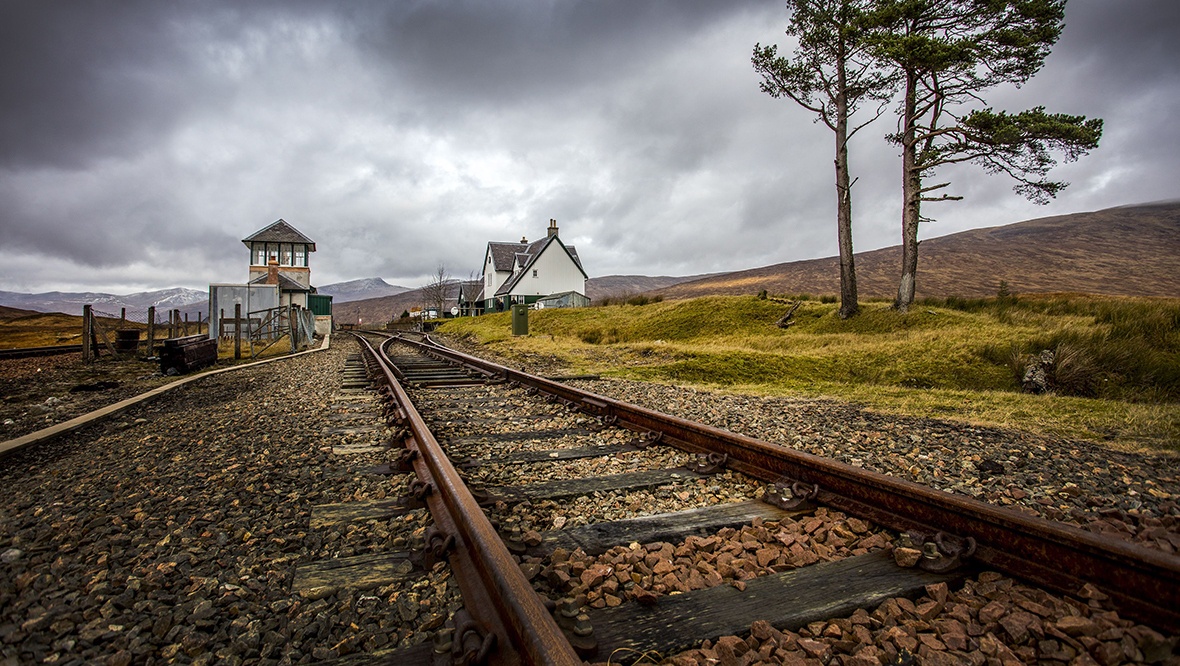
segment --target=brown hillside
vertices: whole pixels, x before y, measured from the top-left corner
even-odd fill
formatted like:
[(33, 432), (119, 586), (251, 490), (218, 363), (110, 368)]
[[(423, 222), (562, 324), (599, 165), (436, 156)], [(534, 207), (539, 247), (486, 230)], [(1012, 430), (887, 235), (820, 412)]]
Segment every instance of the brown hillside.
[[(424, 298), (420, 288), (390, 296), (340, 303), (333, 303), (333, 316), (336, 324), (356, 324), (359, 318), (364, 325), (380, 325), (399, 317), (402, 312), (420, 308), (424, 305)], [(447, 307), (453, 306), (457, 297), (458, 287), (456, 283), (452, 288)]]
[(7, 306), (0, 305), (0, 321), (5, 321), (17, 318), (38, 314), (36, 311), (20, 309)]
[[(1180, 201), (1113, 208), (1099, 211), (1036, 219), (1005, 226), (973, 230), (922, 241), (919, 252), (917, 297), (994, 297), (1002, 280), (1013, 293), (1053, 293), (1066, 292), (1108, 295), (1180, 297)], [(720, 294), (753, 294), (763, 289), (773, 294), (839, 294), (837, 257), (787, 263), (708, 277), (655, 291), (671, 299)], [(900, 270), (901, 248), (897, 246), (855, 255), (860, 298), (894, 298)]]
[(684, 282), (713, 276), (717, 274), (680, 277), (660, 276), (653, 277), (634, 275), (615, 275), (591, 278), (586, 283), (586, 296), (593, 301), (599, 301), (609, 298), (621, 298), (668, 287)]

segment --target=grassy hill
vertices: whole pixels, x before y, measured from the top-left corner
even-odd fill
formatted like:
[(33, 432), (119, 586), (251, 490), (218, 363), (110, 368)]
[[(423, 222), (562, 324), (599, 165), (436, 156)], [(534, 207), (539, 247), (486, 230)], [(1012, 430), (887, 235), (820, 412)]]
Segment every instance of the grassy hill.
[[(1100, 211), (1036, 219), (1005, 226), (967, 231), (920, 242), (917, 297), (975, 297), (996, 296), (1002, 280), (1017, 294), (1078, 293), (1123, 296), (1180, 297), (1180, 202), (1112, 208)], [(670, 299), (710, 295), (755, 294), (764, 289), (773, 294), (839, 294), (838, 258), (833, 257), (775, 265), (713, 276), (660, 289), (654, 292)], [(901, 258), (900, 246), (855, 254), (860, 299), (895, 297)]]
[(0, 318), (0, 348), (7, 349), (12, 348), (80, 344), (82, 340), (82, 317), (58, 313), (45, 313), (21, 311), (13, 308), (4, 308), (26, 313), (10, 317), (6, 315)]
[(35, 311), (16, 308), (0, 305), (0, 321), (6, 321), (22, 317), (39, 314)]
[[(1180, 300), (1064, 296), (1005, 299), (956, 300), (936, 306), (927, 303), (902, 316), (883, 303), (866, 304), (863, 315), (844, 322), (835, 315), (836, 304), (805, 300), (794, 314), (794, 324), (784, 330), (775, 323), (788, 310), (784, 304), (749, 296), (711, 297), (632, 305), (530, 312), (530, 336), (513, 338), (507, 313), (448, 321), (439, 332), (484, 345), (487, 350), (524, 365), (548, 358), (554, 371), (727, 388), (754, 393), (788, 393), (845, 398), (888, 411), (959, 419), (1094, 440), (1106, 440), (1128, 447), (1175, 449), (1180, 441)], [(1047, 348), (1057, 353), (1052, 373), (1056, 395), (1030, 395), (1021, 392), (1020, 377), (1029, 358)]]

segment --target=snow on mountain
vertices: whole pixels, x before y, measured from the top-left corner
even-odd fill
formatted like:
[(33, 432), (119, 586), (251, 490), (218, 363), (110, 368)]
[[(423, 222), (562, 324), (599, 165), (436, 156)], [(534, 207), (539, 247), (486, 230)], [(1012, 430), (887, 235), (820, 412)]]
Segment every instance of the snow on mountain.
[(410, 291), (410, 288), (389, 284), (379, 277), (373, 277), (341, 282), (317, 287), (318, 293), (332, 296), (335, 303), (341, 303), (395, 295)]
[(194, 317), (199, 313), (207, 317), (208, 292), (185, 288), (174, 288), (162, 290), (142, 292), (125, 295), (117, 295), (95, 292), (47, 292), (34, 294), (0, 291), (0, 305), (43, 312), (58, 312), (74, 315), (81, 315), (84, 305), (89, 305), (106, 314), (118, 315), (123, 307), (130, 311), (145, 312), (150, 307), (156, 306), (159, 318), (164, 318), (166, 310), (177, 309)]

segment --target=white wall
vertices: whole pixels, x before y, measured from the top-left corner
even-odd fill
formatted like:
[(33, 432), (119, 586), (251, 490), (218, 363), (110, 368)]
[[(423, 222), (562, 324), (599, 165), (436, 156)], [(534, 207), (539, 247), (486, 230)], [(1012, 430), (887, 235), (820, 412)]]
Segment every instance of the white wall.
[[(515, 296), (541, 296), (568, 291), (574, 291), (585, 294), (585, 278), (568, 254), (559, 244), (555, 242), (549, 244), (542, 253), (533, 263), (511, 292)], [(537, 277), (533, 277), (533, 270), (537, 270)]]

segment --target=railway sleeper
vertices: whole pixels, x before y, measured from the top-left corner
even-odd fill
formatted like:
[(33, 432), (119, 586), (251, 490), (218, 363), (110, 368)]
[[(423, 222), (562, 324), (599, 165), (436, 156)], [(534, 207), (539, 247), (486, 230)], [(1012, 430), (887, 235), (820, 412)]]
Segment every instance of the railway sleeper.
[(660, 469), (586, 478), (557, 480), (519, 486), (499, 486), (486, 488), (488, 492), (499, 500), (510, 504), (525, 501), (533, 501), (547, 499), (561, 499), (604, 492), (640, 490), (681, 483), (700, 478), (699, 474), (683, 469)]
[(859, 608), (873, 608), (894, 597), (916, 598), (930, 585), (941, 583), (956, 585), (973, 573), (968, 567), (940, 573), (898, 567), (887, 553), (879, 551), (830, 562), (826, 562), (744, 581), (744, 590), (726, 585), (661, 597), (652, 605), (633, 603), (600, 609), (584, 609), (597, 650), (591, 657), (603, 659), (611, 655), (614, 662), (652, 652), (667, 655), (699, 645), (702, 640), (747, 633), (753, 621), (763, 620), (779, 630), (797, 630), (813, 622), (848, 616)]

